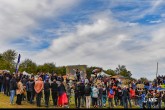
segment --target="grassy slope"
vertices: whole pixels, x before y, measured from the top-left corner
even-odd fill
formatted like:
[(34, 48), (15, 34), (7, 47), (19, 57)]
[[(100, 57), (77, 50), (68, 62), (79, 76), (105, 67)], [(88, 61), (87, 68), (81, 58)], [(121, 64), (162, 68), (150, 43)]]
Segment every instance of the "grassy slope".
[[(0, 93), (0, 108), (37, 108), (39, 107), (36, 107), (36, 104), (30, 104), (25, 101), (22, 101), (22, 105), (16, 105), (18, 104), (10, 105), (10, 97), (5, 95), (2, 93)], [(75, 108), (74, 100), (73, 96), (71, 99), (72, 101), (70, 107), (71, 108)], [(52, 101), (50, 101), (50, 105), (49, 108), (54, 108), (53, 104), (52, 106)], [(45, 108), (43, 100), (42, 101), (42, 105), (41, 103), (42, 107), (39, 108), (41, 108)], [(116, 106), (118, 107), (114, 107), (117, 108), (124, 108), (121, 106)], [(138, 108), (140, 107), (134, 106), (132, 107), (134, 108)], [(15, 104), (16, 98), (15, 96), (14, 102)], [(108, 103), (106, 105), (108, 108)], [(93, 108), (92, 105), (91, 108)]]

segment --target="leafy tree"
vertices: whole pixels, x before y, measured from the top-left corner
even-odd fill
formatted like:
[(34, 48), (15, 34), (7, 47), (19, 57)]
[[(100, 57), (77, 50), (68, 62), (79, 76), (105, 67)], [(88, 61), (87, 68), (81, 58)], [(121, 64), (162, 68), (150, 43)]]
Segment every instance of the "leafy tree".
[(11, 62), (9, 63), (14, 63), (15, 58), (16, 60), (17, 52), (14, 50), (8, 49), (10, 50), (5, 51), (2, 55), (2, 58), (6, 61)]
[(17, 54), (15, 50), (12, 50), (10, 49), (6, 51), (1, 54), (0, 55), (0, 60), (1, 64), (0, 65), (0, 69), (5, 70), (10, 70), (8, 71), (13, 72), (15, 69), (15, 64), (14, 60), (16, 59)]
[(144, 77), (142, 77), (139, 79), (141, 82), (145, 82), (149, 80), (148, 79)]
[(36, 62), (35, 64), (32, 60), (28, 59), (26, 59), (20, 64), (19, 69), (21, 72), (25, 71), (29, 73), (34, 73), (34, 75), (37, 71), (37, 67)]
[(116, 75), (115, 71), (111, 69), (107, 69), (109, 70), (104, 70), (105, 73), (113, 76)]
[(62, 67), (56, 67), (55, 70), (55, 74), (56, 72), (59, 76), (59, 74), (64, 75), (66, 74), (66, 67), (64, 66), (60, 66)]
[(115, 71), (117, 75), (118, 74), (121, 75), (125, 77), (131, 78), (132, 75), (130, 71), (128, 71), (124, 65), (118, 65), (118, 66)]
[(46, 63), (43, 65), (39, 65), (37, 68), (37, 72), (44, 72), (47, 73), (45, 72), (53, 73), (55, 70), (55, 64), (53, 63)]

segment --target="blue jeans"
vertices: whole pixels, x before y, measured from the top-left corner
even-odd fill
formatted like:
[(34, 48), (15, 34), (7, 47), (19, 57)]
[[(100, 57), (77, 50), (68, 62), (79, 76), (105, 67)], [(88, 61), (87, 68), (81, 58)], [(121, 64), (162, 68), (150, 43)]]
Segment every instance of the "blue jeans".
[(126, 97), (122, 97), (122, 101), (124, 106), (124, 108), (128, 108), (128, 98)]
[(30, 91), (30, 103), (32, 104), (34, 99), (34, 95), (35, 95), (34, 91)]
[(152, 102), (147, 101), (147, 108), (151, 108)]
[(12, 105), (14, 101), (15, 91), (16, 90), (10, 90), (10, 102)]
[(144, 108), (141, 106), (143, 105), (142, 100), (143, 99), (138, 99), (138, 106), (139, 104), (140, 108)]

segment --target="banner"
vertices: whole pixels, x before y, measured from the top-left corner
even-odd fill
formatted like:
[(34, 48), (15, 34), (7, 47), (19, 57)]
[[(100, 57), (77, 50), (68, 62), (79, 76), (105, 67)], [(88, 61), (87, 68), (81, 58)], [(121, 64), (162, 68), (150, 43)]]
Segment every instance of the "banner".
[(18, 60), (16, 65), (16, 69), (15, 73), (18, 73), (19, 66), (21, 55), (19, 53)]

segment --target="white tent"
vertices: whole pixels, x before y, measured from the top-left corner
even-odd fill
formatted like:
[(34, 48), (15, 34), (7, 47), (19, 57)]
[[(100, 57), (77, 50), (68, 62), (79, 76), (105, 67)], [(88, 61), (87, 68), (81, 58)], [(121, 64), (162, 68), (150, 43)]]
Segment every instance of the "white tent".
[(31, 74), (28, 73), (25, 71), (24, 70), (23, 75), (27, 75), (27, 76), (31, 77)]
[(103, 72), (98, 73), (97, 76), (101, 75), (102, 76), (112, 76), (108, 74), (106, 74), (106, 73), (102, 71)]
[[(99, 76), (100, 75), (104, 77), (105, 76), (109, 77), (110, 76), (112, 75), (106, 74), (106, 73), (102, 71), (103, 72), (98, 73), (97, 76)], [(91, 74), (91, 77), (95, 77), (95, 75), (93, 74)]]

